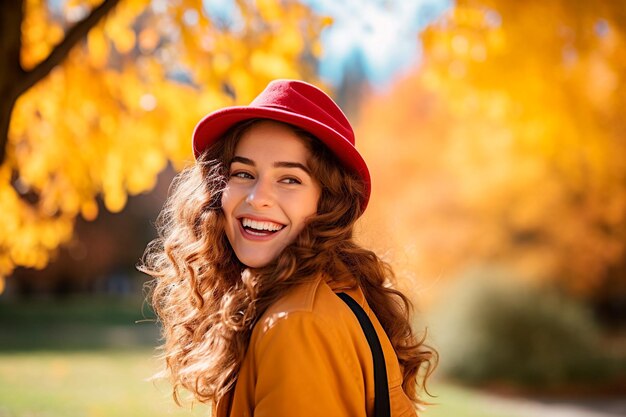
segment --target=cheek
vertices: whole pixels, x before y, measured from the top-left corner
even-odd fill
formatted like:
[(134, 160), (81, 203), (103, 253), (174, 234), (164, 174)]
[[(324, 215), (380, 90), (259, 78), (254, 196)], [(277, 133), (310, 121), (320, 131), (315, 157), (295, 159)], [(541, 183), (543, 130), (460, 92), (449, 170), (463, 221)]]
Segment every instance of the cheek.
[(318, 185), (310, 196), (308, 203), (308, 209), (309, 213), (308, 214), (309, 216), (317, 213), (321, 195), (321, 189)]
[(222, 211), (221, 215), (222, 221), (222, 229), (226, 235), (226, 238), (231, 245), (234, 245), (235, 231), (234, 219), (233, 215), (234, 203), (233, 205), (232, 195), (229, 196), (225, 189), (222, 195)]
[(292, 212), (296, 214), (294, 219), (296, 224), (295, 231), (299, 233), (304, 227), (309, 218), (317, 213), (317, 207), (319, 199), (319, 192), (317, 192), (298, 199), (292, 206)]
[(222, 210), (227, 217), (231, 214), (234, 207), (234, 203), (235, 197), (233, 191), (230, 187), (226, 187), (222, 193), (221, 200), (221, 204)]
[(234, 210), (236, 205), (234, 196), (231, 189), (225, 188), (222, 194), (221, 201), (221, 207), (224, 230), (225, 230), (228, 239), (232, 244), (233, 232), (233, 222), (232, 222)]
[(221, 199), (221, 204), (223, 208), (228, 202), (230, 194), (230, 190), (228, 186), (223, 189)]

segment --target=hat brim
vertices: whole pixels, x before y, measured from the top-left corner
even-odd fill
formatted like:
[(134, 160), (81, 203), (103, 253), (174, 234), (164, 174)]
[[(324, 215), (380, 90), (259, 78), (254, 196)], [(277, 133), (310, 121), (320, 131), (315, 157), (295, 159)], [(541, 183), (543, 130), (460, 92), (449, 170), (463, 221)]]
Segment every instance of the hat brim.
[(246, 106), (233, 106), (216, 111), (208, 115), (197, 124), (192, 137), (192, 146), (196, 159), (208, 147), (218, 140), (232, 127), (238, 123), (247, 120), (257, 118), (270, 119), (290, 124), (304, 129), (319, 139), (333, 152), (344, 165), (357, 173), (363, 179), (365, 187), (362, 204), (362, 211), (366, 208), (370, 196), (371, 182), (369, 171), (363, 158), (345, 136), (326, 125), (321, 123), (314, 119), (279, 108)]

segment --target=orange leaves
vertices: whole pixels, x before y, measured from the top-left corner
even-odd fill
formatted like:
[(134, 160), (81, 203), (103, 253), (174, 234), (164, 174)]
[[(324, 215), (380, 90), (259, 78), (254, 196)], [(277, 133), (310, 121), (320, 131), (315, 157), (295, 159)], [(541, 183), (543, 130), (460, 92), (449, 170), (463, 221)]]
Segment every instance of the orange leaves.
[[(297, 1), (266, 0), (262, 2), (236, 1), (234, 19), (242, 18), (229, 26), (211, 20), (204, 1), (188, 0), (173, 2), (141, 0), (121, 0), (112, 12), (107, 15), (51, 74), (20, 97), (12, 113), (7, 159), (0, 169), (0, 198), (3, 208), (0, 220), (0, 277), (8, 275), (16, 265), (43, 268), (59, 245), (69, 240), (76, 215), (92, 221), (98, 214), (97, 200), (101, 198), (107, 211), (118, 212), (124, 209), (129, 196), (149, 191), (154, 187), (159, 172), (170, 162), (178, 170), (191, 161), (190, 142), (193, 126), (208, 112), (226, 105), (249, 102), (272, 78), (289, 77), (312, 78), (312, 65), (300, 59), (312, 49), (318, 50), (317, 37), (325, 23)], [(67, 0), (49, 11), (49, 2), (27, 0), (22, 32), (23, 40), (22, 61), (27, 70), (46, 57), (71, 25), (87, 16), (101, 1)]]
[(24, 3), (25, 16), (22, 23), (22, 49), (21, 54), (22, 66), (27, 70), (32, 68), (40, 62), (45, 59), (55, 45), (63, 38), (64, 32), (60, 24), (54, 22), (50, 22), (48, 9), (43, 5), (41, 0), (29, 0)]
[(71, 236), (72, 222), (68, 217), (60, 217), (42, 216), (22, 201), (13, 187), (9, 185), (10, 175), (10, 167), (5, 164), (0, 169), (0, 198), (2, 202), (4, 215), (0, 217), (0, 228), (3, 232), (0, 236), (0, 247), (4, 248), (0, 258), (0, 276), (6, 276), (11, 272), (16, 264), (29, 267), (42, 268), (47, 264), (50, 254), (61, 243), (67, 240)]
[(138, 38), (139, 46), (142, 52), (143, 53), (148, 54), (152, 52), (157, 46), (159, 42), (159, 33), (153, 28), (148, 27), (142, 29), (140, 33)]
[(136, 39), (136, 35), (133, 26), (140, 13), (142, 13), (144, 8), (151, 3), (147, 0), (136, 0), (132, 1), (122, 1), (111, 13), (104, 21), (104, 34), (110, 39), (117, 50), (121, 54), (127, 54), (135, 47)]
[(110, 38), (115, 46), (118, 52), (122, 54), (127, 54), (134, 48), (135, 44), (135, 33), (131, 28), (125, 27), (116, 26), (111, 28), (107, 27), (106, 33)]
[(94, 28), (89, 33), (87, 37), (88, 58), (92, 66), (96, 68), (101, 68), (105, 67), (109, 59), (110, 51), (109, 41), (103, 32), (100, 28)]
[(399, 81), (387, 98), (374, 97), (364, 108), (358, 128), (362, 149), (378, 161), (372, 164), (374, 180), (383, 178), (373, 193), (370, 216), (389, 218), (388, 229), (400, 247), (415, 247), (413, 268), (425, 279), (452, 275), (474, 263), (504, 263), (528, 277), (553, 282), (588, 296), (614, 281), (626, 256), (626, 149), (624, 145), (623, 110), (626, 105), (626, 50), (623, 15), (617, 6), (606, 4), (599, 9), (588, 5), (571, 10), (566, 2), (525, 4), (495, 0), (491, 1), (459, 1), (452, 12), (424, 32), (423, 64), (412, 75)]

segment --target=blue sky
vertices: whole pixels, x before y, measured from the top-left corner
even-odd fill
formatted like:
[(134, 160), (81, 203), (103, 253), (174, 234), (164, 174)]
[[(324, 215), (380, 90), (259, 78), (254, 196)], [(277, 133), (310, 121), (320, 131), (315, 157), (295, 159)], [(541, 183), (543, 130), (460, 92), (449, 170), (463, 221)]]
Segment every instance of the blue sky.
[(323, 79), (334, 84), (340, 81), (346, 60), (355, 50), (359, 50), (364, 61), (366, 74), (374, 86), (384, 86), (393, 76), (415, 64), (419, 57), (418, 32), (438, 17), (451, 6), (452, 0), (302, 0), (319, 13), (333, 17), (334, 23), (321, 34), (324, 51), (320, 65), (320, 74)]
[[(394, 75), (405, 70), (416, 62), (419, 58), (418, 32), (438, 17), (451, 6), (452, 0), (301, 0), (312, 7), (318, 14), (331, 16), (334, 24), (322, 31), (322, 40), (324, 51), (320, 64), (320, 76), (324, 81), (337, 85), (341, 79), (346, 60), (358, 50), (364, 62), (366, 75), (374, 86), (383, 86), (392, 79)], [(237, 8), (232, 0), (204, 0), (206, 9), (212, 17), (232, 24), (236, 22)]]

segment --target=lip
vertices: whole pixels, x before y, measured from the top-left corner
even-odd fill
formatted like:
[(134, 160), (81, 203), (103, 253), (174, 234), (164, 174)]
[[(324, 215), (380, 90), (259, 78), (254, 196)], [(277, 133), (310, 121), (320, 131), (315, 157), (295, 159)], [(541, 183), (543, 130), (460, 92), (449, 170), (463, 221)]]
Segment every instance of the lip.
[[(243, 238), (247, 240), (261, 242), (268, 241), (273, 239), (283, 231), (284, 231), (287, 226), (284, 224), (271, 219), (262, 217), (247, 215), (241, 215), (236, 217), (240, 233)], [(270, 222), (283, 225), (283, 228), (271, 234), (263, 236), (254, 235), (247, 232), (242, 223), (242, 218), (247, 218), (256, 221), (263, 221)]]

